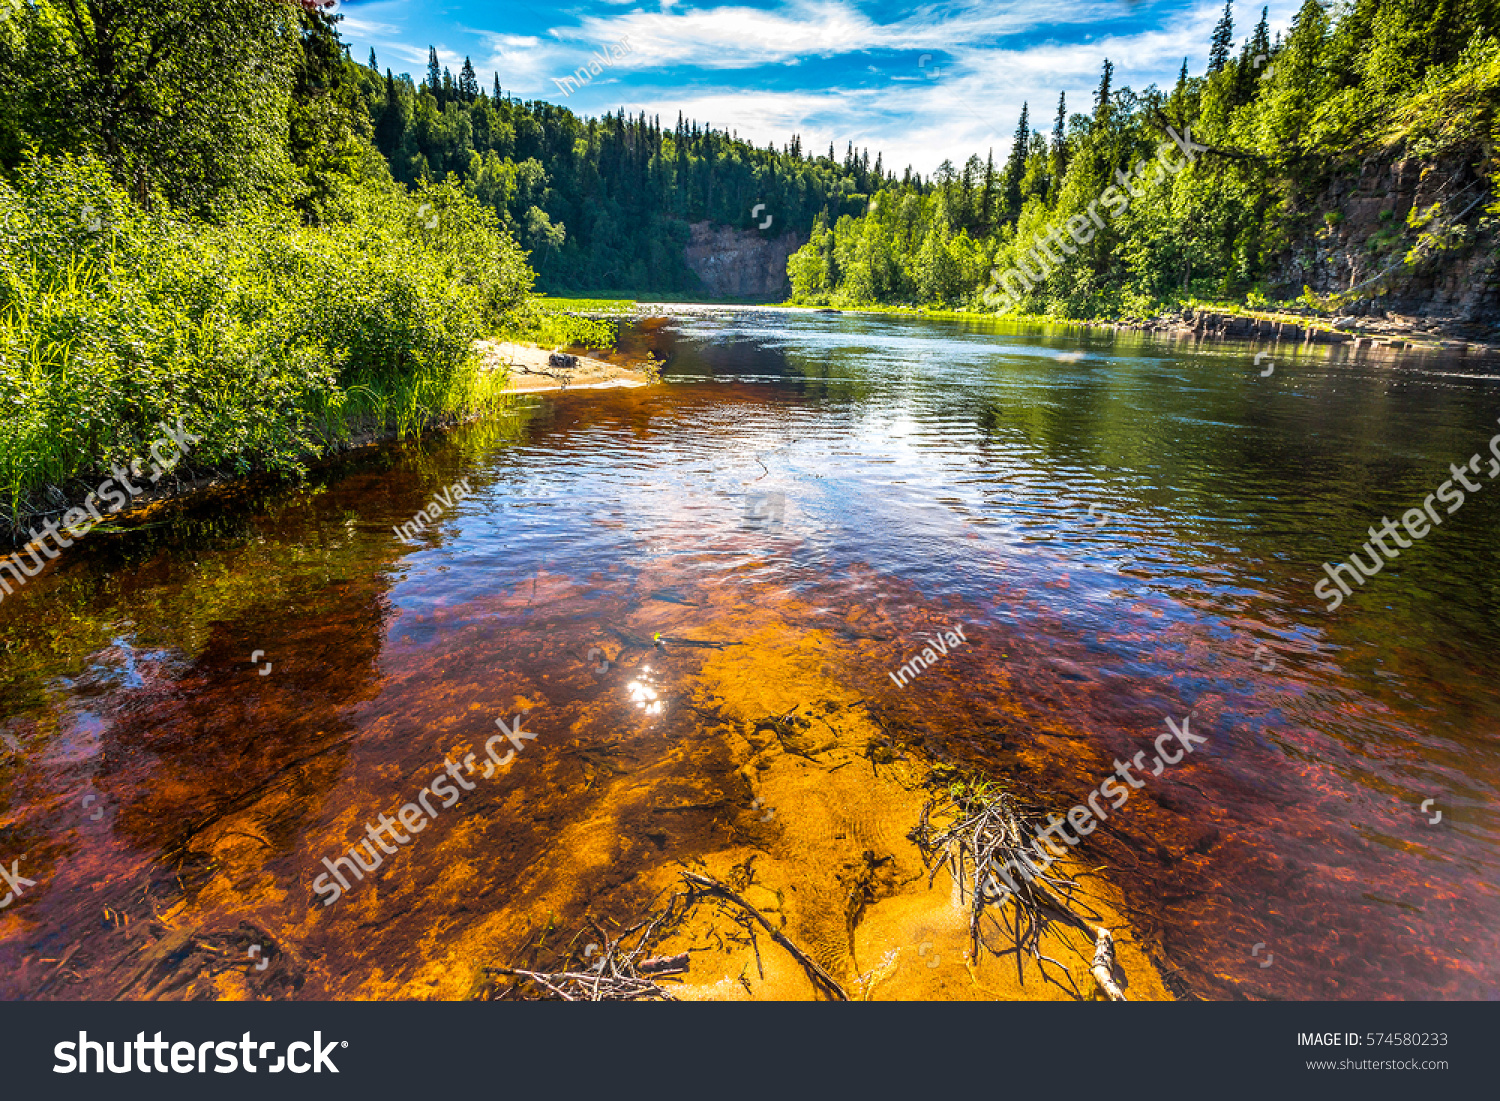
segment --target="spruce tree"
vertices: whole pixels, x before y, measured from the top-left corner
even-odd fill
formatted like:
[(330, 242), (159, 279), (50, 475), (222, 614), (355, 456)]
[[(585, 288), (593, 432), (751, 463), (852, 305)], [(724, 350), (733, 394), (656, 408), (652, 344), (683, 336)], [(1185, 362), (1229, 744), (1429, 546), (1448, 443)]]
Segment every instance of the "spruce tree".
[(1271, 45), (1268, 24), (1268, 7), (1263, 7), (1262, 15), (1253, 33), (1251, 42), (1252, 46), (1252, 57), (1258, 57), (1264, 55), (1269, 59)]
[(1052, 178), (1054, 188), (1060, 185), (1067, 168), (1066, 131), (1066, 95), (1065, 91), (1060, 94), (1051, 143), (1049, 171)]
[(472, 102), (478, 98), (480, 91), (476, 73), (469, 57), (466, 56), (458, 81), (458, 89), (460, 97), (466, 102)]
[(1111, 87), (1113, 67), (1111, 62), (1106, 58), (1103, 63), (1101, 79), (1099, 86), (1095, 94), (1095, 120), (1102, 122), (1107, 115), (1110, 104)]
[(1029, 118), (1029, 104), (1024, 102), (1013, 141), (1012, 151), (1004, 173), (1003, 198), (1007, 218), (1012, 219), (1018, 218), (1021, 208), (1021, 197), (1020, 184), (1025, 171), (1025, 162), (1029, 146), (1030, 135)]
[(427, 79), (428, 92), (441, 101), (441, 78), (442, 74), (435, 48), (430, 46)]
[(368, 65), (371, 71), (378, 74), (379, 71), (377, 61), (376, 53), (373, 46), (370, 51)]
[(1233, 36), (1232, 0), (1228, 0), (1221, 18), (1212, 35), (1208, 67), (1209, 75), (1217, 74), (1225, 68), (1230, 58)]

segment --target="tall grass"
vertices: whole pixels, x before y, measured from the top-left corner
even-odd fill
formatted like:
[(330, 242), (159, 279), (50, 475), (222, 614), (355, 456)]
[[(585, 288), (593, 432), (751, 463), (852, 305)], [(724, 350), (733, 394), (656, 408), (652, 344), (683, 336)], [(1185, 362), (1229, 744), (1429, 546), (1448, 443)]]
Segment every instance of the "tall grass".
[(629, 311), (617, 308), (629, 303), (600, 300), (562, 300), (537, 297), (529, 301), (510, 318), (504, 334), (508, 338), (547, 348), (613, 349), (617, 341), (619, 321)]
[(0, 187), (0, 389), (0, 524), (16, 529), (98, 484), (111, 464), (142, 457), (164, 423), (178, 422), (200, 437), (183, 466), (194, 471), (303, 473), (310, 460), (364, 432), (416, 433), (432, 423), (498, 407), (502, 380), (482, 374), (471, 349), (475, 338), (504, 327), (525, 300), (533, 274), (494, 216), (456, 189), (438, 184), (411, 196), (389, 182), (348, 184), (333, 196), (321, 226), (304, 226), (285, 208), (226, 210), (217, 222), (188, 221), (145, 210), (113, 185), (101, 166), (83, 161), (30, 160), (15, 182)]

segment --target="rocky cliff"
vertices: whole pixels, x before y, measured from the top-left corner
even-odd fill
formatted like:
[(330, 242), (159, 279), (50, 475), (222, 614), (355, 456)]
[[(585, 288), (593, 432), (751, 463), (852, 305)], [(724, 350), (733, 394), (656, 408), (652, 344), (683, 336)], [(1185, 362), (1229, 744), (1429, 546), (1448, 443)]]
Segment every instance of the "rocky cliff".
[[(1482, 213), (1496, 198), (1487, 194), (1489, 183), (1464, 160), (1425, 162), (1413, 159), (1388, 161), (1371, 158), (1357, 172), (1336, 178), (1316, 201), (1293, 213), (1305, 218), (1303, 236), (1283, 257), (1271, 280), (1280, 295), (1295, 297), (1305, 285), (1318, 294), (1348, 293), (1354, 287), (1361, 300), (1349, 304), (1351, 314), (1397, 313), (1488, 325), (1500, 322), (1500, 275), (1494, 219)], [(1409, 269), (1400, 263), (1414, 247), (1420, 248), (1417, 263)]]
[(741, 229), (701, 222), (691, 225), (691, 239), (683, 251), (687, 266), (700, 278), (706, 295), (717, 298), (753, 298), (779, 301), (789, 294), (790, 288), (786, 273), (787, 259), (807, 240), (791, 230), (774, 236), (769, 230)]

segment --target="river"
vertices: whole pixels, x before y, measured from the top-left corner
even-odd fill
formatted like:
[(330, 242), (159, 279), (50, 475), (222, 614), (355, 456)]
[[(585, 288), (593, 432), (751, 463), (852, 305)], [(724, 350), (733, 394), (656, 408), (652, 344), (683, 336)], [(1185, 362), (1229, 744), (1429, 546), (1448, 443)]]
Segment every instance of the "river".
[[(534, 398), (519, 415), (322, 467), (305, 486), (263, 485), (202, 502), (129, 534), (91, 533), (46, 574), (0, 604), (0, 863), (35, 882), (0, 912), (0, 992), (7, 997), (456, 997), (546, 920), (648, 902), (670, 867), (753, 846), (780, 891), (807, 884), (799, 929), (827, 961), (846, 924), (854, 954), (879, 952), (871, 908), (897, 891), (871, 870), (851, 911), (843, 873), (823, 885), (818, 830), (857, 833), (870, 870), (909, 844), (893, 803), (874, 801), (843, 824), (817, 791), (852, 804), (888, 761), (976, 768), (1062, 813), (1185, 717), (1205, 743), (1142, 787), (1076, 850), (1121, 892), (1135, 932), (1178, 995), (1211, 998), (1489, 998), (1500, 975), (1500, 694), (1496, 690), (1499, 493), (1482, 487), (1331, 612), (1313, 591), (1326, 563), (1349, 558), (1387, 516), (1397, 523), (1490, 442), (1500, 411), (1497, 368), (1450, 352), (1425, 356), (1185, 343), (1105, 330), (1023, 329), (989, 321), (670, 306), (625, 334), (625, 348), (667, 356), (661, 386)], [(501, 783), (477, 780), (332, 907), (312, 884), (383, 813), (415, 801), (448, 759), (520, 719), (527, 731)], [(790, 748), (805, 775), (748, 765), (760, 718), (792, 707), (822, 715), (862, 707), (883, 750), (824, 780), (833, 742)], [(903, 686), (892, 676), (947, 625), (962, 625), (967, 640)], [(394, 531), (445, 493), (453, 505), (411, 543)]]

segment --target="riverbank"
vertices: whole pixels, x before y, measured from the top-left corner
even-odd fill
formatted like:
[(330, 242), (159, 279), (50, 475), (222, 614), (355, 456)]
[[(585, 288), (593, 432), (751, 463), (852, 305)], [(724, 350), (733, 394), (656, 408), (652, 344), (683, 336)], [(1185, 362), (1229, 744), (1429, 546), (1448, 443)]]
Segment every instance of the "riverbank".
[[(572, 365), (560, 369), (548, 363), (552, 354), (531, 344), (479, 339), (474, 345), (479, 361), (473, 406), (456, 413), (430, 413), (420, 425), (363, 420), (345, 424), (341, 433), (327, 437), (322, 447), (305, 450), (294, 458), (299, 468), (309, 471), (410, 437), (442, 432), (506, 411), (508, 404), (525, 395), (564, 390), (627, 388), (649, 385), (655, 378), (651, 367), (614, 364), (585, 356), (576, 356)], [(153, 482), (146, 481), (125, 507), (109, 515), (106, 522), (92, 526), (101, 533), (156, 520), (165, 510), (187, 507), (234, 492), (254, 480), (278, 476), (278, 470), (247, 470), (244, 462), (195, 464), (193, 448), (189, 448), (175, 467)], [(11, 547), (23, 548), (31, 544), (30, 530), (53, 520), (60, 521), (74, 510), (83, 510), (94, 486), (110, 477), (106, 469), (62, 485), (46, 485), (34, 495), (40, 503), (34, 507), (19, 506), (0, 529), (0, 538)]]
[(648, 385), (654, 380), (652, 369), (616, 364), (583, 355), (569, 355), (561, 357), (565, 362), (556, 362), (560, 355), (530, 344), (491, 340), (476, 342), (482, 368), (488, 372), (503, 370), (508, 372), (509, 380), (502, 390), (508, 395), (520, 395), (562, 390), (628, 388)]
[(1256, 310), (1234, 306), (1186, 307), (1178, 313), (1166, 312), (1145, 318), (1077, 319), (1038, 315), (1000, 315), (981, 311), (947, 310), (891, 305), (877, 305), (839, 308), (787, 303), (783, 308), (827, 314), (854, 313), (946, 319), (982, 319), (1030, 325), (1079, 327), (1104, 330), (1158, 333), (1175, 337), (1232, 340), (1264, 340), (1312, 344), (1348, 344), (1352, 350), (1381, 349), (1392, 351), (1452, 351), (1477, 355), (1500, 354), (1500, 331), (1496, 327), (1448, 319), (1432, 319), (1393, 314), (1377, 317), (1338, 316), (1330, 318), (1286, 311)]

